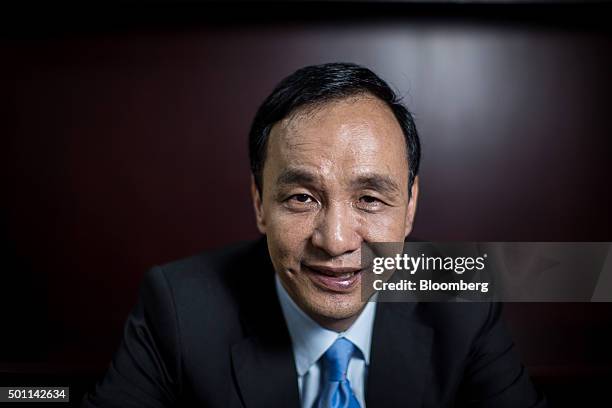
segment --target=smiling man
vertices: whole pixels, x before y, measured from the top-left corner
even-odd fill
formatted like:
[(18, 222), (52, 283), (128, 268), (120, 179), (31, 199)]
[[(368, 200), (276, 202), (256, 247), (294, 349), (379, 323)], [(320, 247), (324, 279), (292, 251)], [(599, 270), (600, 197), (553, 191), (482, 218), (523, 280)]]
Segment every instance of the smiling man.
[(402, 130), (390, 109), (385, 103), (368, 93), (359, 94), (299, 108), (273, 126), (267, 142), (266, 161), (262, 171), (256, 174), (252, 188), (259, 230), (267, 236), (272, 262), (283, 286), (298, 306), (322, 326), (339, 331), (346, 330), (357, 317), (362, 308), (360, 280), (361, 244), (365, 242), (402, 242), (410, 231), (415, 211), (418, 188), (418, 178), (410, 182), (413, 194), (409, 194), (409, 174), (407, 149)]
[(83, 407), (156, 407), (191, 406), (216, 407), (525, 407), (544, 406), (544, 402), (533, 387), (500, 320), (499, 305), (484, 303), (378, 303), (362, 296), (361, 245), (376, 242), (403, 242), (411, 231), (418, 200), (420, 146), (413, 119), (388, 85), (371, 71), (357, 65), (336, 63), (302, 68), (283, 80), (259, 108), (251, 129), (249, 142), (252, 176), (252, 195), (258, 229), (265, 236), (259, 241), (204, 254), (152, 269), (143, 284), (139, 301), (127, 320), (123, 340), (104, 378), (83, 402)]

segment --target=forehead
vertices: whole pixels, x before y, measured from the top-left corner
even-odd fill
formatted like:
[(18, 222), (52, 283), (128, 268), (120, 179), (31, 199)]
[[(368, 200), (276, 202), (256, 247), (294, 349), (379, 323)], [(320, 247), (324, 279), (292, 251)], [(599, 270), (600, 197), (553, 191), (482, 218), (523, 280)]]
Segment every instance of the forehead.
[(343, 176), (374, 172), (381, 173), (396, 178), (398, 182), (404, 182), (408, 176), (408, 167), (406, 145), (402, 131), (394, 115), (385, 103), (371, 96), (360, 96), (326, 103), (320, 106), (301, 109), (275, 124), (270, 133), (266, 163), (264, 174), (272, 172), (277, 173), (288, 167), (305, 167), (316, 171), (321, 177), (330, 176)]

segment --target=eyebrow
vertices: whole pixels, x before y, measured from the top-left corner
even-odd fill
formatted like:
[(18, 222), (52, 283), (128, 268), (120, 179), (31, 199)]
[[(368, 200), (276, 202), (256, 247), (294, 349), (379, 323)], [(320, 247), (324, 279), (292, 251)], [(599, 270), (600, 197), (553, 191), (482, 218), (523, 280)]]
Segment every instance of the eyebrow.
[(400, 189), (398, 184), (391, 178), (388, 176), (374, 173), (372, 174), (367, 174), (359, 176), (356, 180), (353, 181), (353, 188), (358, 189), (369, 189), (383, 193), (390, 194), (399, 194), (401, 190)]
[[(401, 191), (398, 184), (391, 178), (389, 176), (376, 173), (367, 173), (359, 176), (351, 182), (351, 187), (356, 190), (361, 189), (369, 189), (383, 193), (390, 194), (399, 194)], [(316, 184), (318, 180), (317, 175), (309, 171), (293, 168), (289, 168), (282, 172), (277, 179), (277, 185), (308, 184)]]
[(317, 180), (316, 175), (310, 172), (300, 169), (290, 168), (283, 171), (279, 176), (276, 181), (278, 185), (304, 184), (314, 184)]

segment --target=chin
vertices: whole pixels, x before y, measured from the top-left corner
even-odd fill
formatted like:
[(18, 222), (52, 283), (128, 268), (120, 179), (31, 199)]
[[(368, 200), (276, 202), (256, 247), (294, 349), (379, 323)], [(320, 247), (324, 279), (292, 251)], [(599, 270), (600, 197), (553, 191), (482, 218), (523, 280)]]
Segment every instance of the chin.
[(361, 300), (359, 290), (355, 293), (341, 295), (337, 294), (321, 293), (314, 302), (309, 302), (313, 313), (326, 319), (335, 320), (342, 320), (351, 318), (360, 313), (365, 303)]
[(361, 296), (361, 285), (357, 286), (347, 293), (336, 293), (329, 291), (323, 289), (314, 284), (308, 279), (293, 273), (286, 273), (284, 278), (287, 278), (289, 290), (294, 296), (292, 296), (300, 308), (316, 321), (339, 321), (352, 318), (360, 313), (366, 302), (362, 301)]

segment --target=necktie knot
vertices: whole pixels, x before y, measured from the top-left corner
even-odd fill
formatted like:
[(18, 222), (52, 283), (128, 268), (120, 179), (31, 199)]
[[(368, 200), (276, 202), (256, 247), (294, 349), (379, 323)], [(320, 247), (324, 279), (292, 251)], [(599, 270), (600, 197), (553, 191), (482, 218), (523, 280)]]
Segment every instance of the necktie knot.
[(322, 359), (323, 377), (323, 387), (317, 404), (317, 408), (360, 408), (360, 404), (357, 400), (347, 377), (347, 373), (349, 362), (356, 349), (355, 345), (346, 338), (338, 338), (323, 355)]
[(343, 381), (346, 377), (349, 361), (355, 351), (355, 347), (352, 342), (345, 338), (338, 338), (323, 355), (324, 371), (327, 375), (327, 379), (330, 381)]

